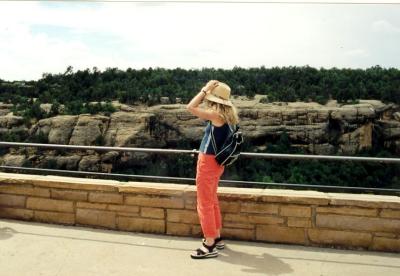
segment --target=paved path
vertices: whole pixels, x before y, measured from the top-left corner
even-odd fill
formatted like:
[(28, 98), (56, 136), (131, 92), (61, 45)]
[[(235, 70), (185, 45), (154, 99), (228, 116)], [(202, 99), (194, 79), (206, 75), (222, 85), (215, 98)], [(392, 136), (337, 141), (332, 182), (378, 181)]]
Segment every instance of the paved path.
[(110, 276), (115, 275), (186, 275), (190, 276), (241, 275), (330, 275), (351, 276), (355, 275), (370, 276), (383, 276), (400, 275), (400, 254), (327, 249), (297, 246), (249, 242), (229, 241), (226, 249), (222, 251), (218, 258), (205, 260), (193, 260), (188, 256), (192, 250), (199, 246), (200, 242), (196, 239), (103, 230), (79, 227), (72, 227), (8, 220), (0, 220), (0, 276), (73, 275), (95, 276), (104, 275)]

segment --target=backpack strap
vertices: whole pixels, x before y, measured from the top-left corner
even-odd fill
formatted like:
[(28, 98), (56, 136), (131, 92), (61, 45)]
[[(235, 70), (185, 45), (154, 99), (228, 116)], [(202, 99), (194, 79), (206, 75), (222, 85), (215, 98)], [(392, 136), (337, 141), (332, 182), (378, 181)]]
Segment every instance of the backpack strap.
[(214, 150), (214, 154), (217, 154), (217, 148), (215, 139), (214, 134), (214, 127), (210, 121), (211, 129), (211, 138), (212, 146)]
[[(209, 122), (211, 126), (211, 140), (215, 155), (216, 154), (218, 153), (215, 139), (214, 134), (214, 127), (211, 122), (210, 120)], [(230, 128), (231, 134), (232, 134), (237, 131), (238, 131), (239, 127), (239, 125), (235, 125), (233, 129), (230, 124), (228, 124), (229, 130)], [(229, 137), (229, 135), (228, 135), (225, 140), (223, 144), (225, 144), (227, 140)]]

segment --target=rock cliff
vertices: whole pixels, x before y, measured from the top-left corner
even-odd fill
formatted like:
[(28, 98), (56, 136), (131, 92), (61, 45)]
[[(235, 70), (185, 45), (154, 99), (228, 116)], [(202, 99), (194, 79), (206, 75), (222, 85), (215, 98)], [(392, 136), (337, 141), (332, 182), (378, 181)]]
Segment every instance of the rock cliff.
[[(276, 142), (283, 132), (287, 133), (293, 145), (304, 149), (310, 154), (333, 154), (338, 152), (351, 155), (364, 148), (368, 148), (375, 144), (381, 144), (400, 155), (400, 118), (399, 107), (374, 100), (360, 100), (358, 104), (350, 105), (339, 105), (334, 100), (325, 105), (301, 102), (289, 103), (280, 102), (272, 103), (260, 103), (261, 96), (256, 96), (252, 101), (237, 97), (234, 101), (240, 112), (241, 126), (246, 140), (257, 146), (263, 147), (267, 144)], [(110, 116), (83, 114), (74, 116), (64, 115), (41, 120), (29, 128), (25, 127), (23, 118), (11, 114), (11, 105), (0, 105), (0, 133), (23, 132), (28, 138), (39, 134), (47, 138), (49, 143), (77, 145), (99, 145), (129, 147), (179, 148), (183, 144), (188, 145), (192, 148), (197, 148), (201, 139), (205, 123), (188, 113), (183, 104), (161, 105), (151, 107), (137, 106), (130, 106), (114, 103), (118, 110)], [(3, 165), (21, 165), (30, 162), (31, 164), (59, 168), (99, 171), (110, 171), (115, 161), (121, 162), (130, 158), (145, 158), (139, 154), (121, 154), (116, 152), (100, 153), (91, 152), (67, 153), (63, 156), (53, 151), (46, 151), (46, 155), (40, 154), (34, 148), (29, 151), (12, 149), (0, 159)]]

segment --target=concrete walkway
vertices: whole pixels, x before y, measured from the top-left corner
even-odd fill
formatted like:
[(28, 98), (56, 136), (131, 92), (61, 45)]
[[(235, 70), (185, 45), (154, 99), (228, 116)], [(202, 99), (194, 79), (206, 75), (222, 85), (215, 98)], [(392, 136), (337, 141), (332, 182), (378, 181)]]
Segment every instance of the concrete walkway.
[(73, 275), (108, 275), (186, 275), (193, 276), (200, 275), (204, 276), (227, 275), (334, 275), (346, 276), (351, 275), (373, 276), (380, 275), (400, 275), (400, 254), (326, 249), (286, 245), (229, 241), (226, 249), (222, 251), (218, 258), (205, 260), (192, 260), (189, 256), (191, 251), (199, 246), (200, 242), (196, 239), (112, 231), (78, 227), (69, 227), (54, 225), (8, 220), (0, 220), (0, 276)]

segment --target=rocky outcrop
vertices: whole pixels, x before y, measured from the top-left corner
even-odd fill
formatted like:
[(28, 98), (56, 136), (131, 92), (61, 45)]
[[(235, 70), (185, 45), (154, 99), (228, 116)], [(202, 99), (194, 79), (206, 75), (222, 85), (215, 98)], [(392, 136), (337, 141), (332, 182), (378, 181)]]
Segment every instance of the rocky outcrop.
[(100, 162), (100, 156), (96, 154), (92, 155), (83, 156), (83, 157), (79, 163), (79, 165), (78, 169), (82, 171), (89, 171), (96, 172), (100, 171), (100, 165), (99, 160)]
[(351, 155), (356, 153), (359, 149), (367, 149), (372, 147), (372, 136), (373, 126), (371, 122), (369, 122), (353, 131), (348, 133), (345, 133), (340, 137), (339, 142), (340, 152)]
[(79, 116), (66, 115), (58, 116), (41, 120), (31, 128), (30, 135), (38, 135), (41, 133), (48, 137), (48, 142), (55, 144), (69, 144), (70, 142), (71, 135), (73, 131)]
[(2, 102), (0, 102), (0, 116), (4, 116), (10, 113), (13, 106), (13, 104), (6, 104)]
[(380, 127), (382, 138), (385, 147), (390, 149), (400, 154), (400, 123), (399, 121), (389, 120), (381, 120), (377, 122), (377, 126)]
[(383, 139), (386, 140), (395, 140), (400, 139), (400, 122), (397, 121), (381, 120), (377, 122), (378, 124), (382, 129)]
[[(353, 154), (362, 149), (371, 148), (374, 144), (379, 143), (400, 153), (400, 122), (398, 121), (399, 107), (393, 104), (387, 105), (379, 101), (369, 100), (360, 100), (359, 104), (342, 106), (333, 101), (325, 105), (301, 102), (289, 103), (278, 102), (265, 104), (259, 102), (260, 96), (252, 100), (244, 100), (238, 97), (234, 101), (240, 112), (241, 126), (247, 140), (262, 149), (279, 139), (282, 133), (286, 133), (294, 146), (300, 147), (312, 154)], [(40, 133), (48, 138), (49, 143), (77, 145), (100, 145), (122, 147), (180, 148), (183, 143), (197, 149), (206, 123), (189, 114), (183, 104), (161, 105), (151, 107), (122, 105), (113, 102), (114, 106), (120, 109), (109, 116), (84, 114), (77, 116), (63, 115), (41, 120), (27, 130), (21, 117), (10, 115), (0, 116), (0, 131), (12, 131), (16, 129), (23, 129), (32, 136)], [(123, 154), (116, 152), (89, 153), (85, 152), (69, 152), (66, 157), (56, 153), (42, 157), (32, 158), (32, 154), (25, 157), (31, 163), (48, 162), (59, 168), (110, 172), (112, 164), (134, 160), (140, 162), (139, 158), (146, 158), (146, 154)], [(22, 159), (14, 160), (3, 158), (3, 163), (22, 163)]]
[(0, 116), (0, 128), (4, 128), (9, 130), (15, 128), (21, 128), (19, 127), (23, 126), (23, 118), (19, 116), (15, 116), (10, 113), (4, 116)]
[(24, 155), (18, 155), (8, 154), (4, 156), (3, 161), (3, 165), (6, 166), (16, 166), (18, 167), (23, 166), (26, 160), (26, 156)]
[(400, 112), (397, 112), (393, 113), (393, 118), (398, 121), (400, 121)]
[(22, 117), (13, 115), (12, 113), (6, 113), (8, 114), (4, 116), (0, 116), (0, 137), (10, 136), (14, 135), (18, 135), (20, 137), (27, 137), (28, 135), (29, 129), (24, 125), (24, 121)]
[[(132, 145), (132, 146), (145, 145), (142, 143), (147, 141), (143, 141), (143, 136), (150, 123), (150, 118), (153, 114), (137, 112), (114, 112), (110, 117), (108, 126), (107, 131), (103, 134), (105, 138), (105, 144), (108, 146), (123, 146)], [(149, 138), (147, 142), (151, 143)]]
[(95, 143), (99, 136), (103, 136), (107, 128), (110, 118), (105, 116), (97, 115), (93, 115), (83, 114), (79, 115), (78, 119), (74, 127), (69, 140), (69, 144), (74, 145), (90, 145)]

